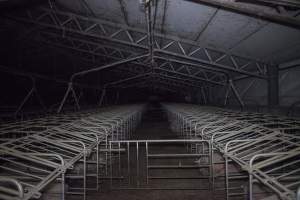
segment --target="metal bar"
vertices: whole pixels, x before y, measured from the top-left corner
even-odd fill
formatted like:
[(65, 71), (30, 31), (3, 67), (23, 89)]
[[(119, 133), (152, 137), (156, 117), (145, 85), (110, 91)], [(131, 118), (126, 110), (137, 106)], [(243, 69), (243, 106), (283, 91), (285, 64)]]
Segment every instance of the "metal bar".
[(244, 103), (239, 94), (237, 90), (234, 85), (232, 80), (229, 80), (229, 83), (231, 88), (239, 103), (241, 107), (242, 110), (244, 107)]
[(33, 86), (31, 89), (27, 94), (21, 103), (18, 107), (14, 114), (16, 117), (18, 114), (21, 110), (25, 104), (32, 95), (34, 93), (35, 89)]
[(73, 86), (72, 87), (72, 82), (69, 82), (67, 90), (63, 98), (57, 111), (57, 113), (60, 113), (62, 109), (69, 94), (70, 93)]
[[(175, 124), (183, 124), (175, 130), (183, 137), (188, 138), (200, 138), (210, 140), (213, 145), (212, 149), (211, 158), (218, 152), (225, 157), (225, 179), (227, 194), (227, 198), (237, 195), (245, 195), (244, 191), (233, 191), (231, 182), (236, 180), (235, 176), (231, 172), (228, 164), (234, 164), (237, 168), (232, 168), (242, 174), (246, 172), (251, 175), (249, 184), (250, 190), (254, 182), (262, 184), (268, 187), (283, 198), (293, 197), (297, 195), (295, 185), (298, 184), (297, 179), (291, 180), (290, 177), (294, 177), (299, 171), (298, 162), (300, 154), (300, 138), (294, 134), (280, 127), (288, 126), (292, 129), (298, 130), (298, 126), (294, 124), (296, 119), (290, 119), (282, 117), (258, 113), (241, 112), (225, 109), (193, 105), (175, 104), (164, 104), (163, 106), (167, 111), (171, 121)], [(212, 169), (212, 181), (214, 186), (215, 177)], [(254, 195), (250, 191), (249, 196)], [(213, 161), (213, 165), (218, 162)], [(271, 152), (266, 154), (263, 152)], [(177, 120), (174, 120), (175, 115)]]
[(70, 79), (70, 82), (74, 82), (73, 81), (76, 77), (85, 75), (92, 72), (95, 72), (109, 68), (123, 64), (134, 61), (139, 59), (144, 58), (149, 56), (149, 54), (142, 54), (144, 55), (140, 55), (132, 58), (124, 59), (126, 60), (117, 61), (113, 63), (98, 67), (92, 69), (86, 70), (79, 72), (73, 74)]
[(102, 91), (101, 96), (99, 102), (99, 104), (97, 105), (102, 106), (104, 98), (106, 94), (106, 88), (103, 88)]
[[(53, 23), (48, 21), (42, 22), (42, 20), (36, 22), (35, 19), (31, 19), (19, 18), (15, 16), (8, 16), (18, 21), (22, 21), (28, 23), (33, 23), (39, 25), (62, 30), (69, 31), (85, 35), (94, 37), (105, 40), (108, 40), (112, 42), (131, 46), (137, 48), (135, 49), (140, 49), (145, 50), (150, 48), (140, 43), (127, 41), (115, 37), (111, 37), (106, 35), (99, 35), (93, 34), (89, 32), (83, 32), (80, 30), (73, 27), (59, 26)], [(176, 53), (169, 50), (162, 50), (165, 48), (163, 47), (159, 49), (154, 50), (159, 53), (166, 54), (169, 56), (175, 56), (182, 59), (187, 59), (196, 62), (215, 67), (215, 68), (227, 70), (252, 76), (259, 78), (265, 79), (266, 77), (262, 74), (260, 72), (256, 73), (251, 72), (240, 69), (238, 70), (231, 66), (227, 66), (213, 62), (208, 60), (196, 58), (190, 56), (186, 56), (183, 54)], [(89, 21), (95, 23), (97, 23), (102, 26), (113, 26), (119, 29), (131, 31), (140, 33), (144, 35), (147, 34), (144, 30), (141, 30), (122, 25), (116, 24), (109, 22), (88, 18), (78, 15), (68, 13), (59, 11), (55, 11), (55, 13), (61, 15), (65, 15), (69, 19), (71, 15), (74, 18), (79, 22), (81, 18), (81, 21)], [(168, 36), (159, 34), (155, 34), (155, 37), (160, 37), (173, 40), (174, 41), (182, 43), (185, 43), (189, 45), (196, 45), (194, 41), (190, 41), (181, 39), (173, 36)], [(49, 15), (53, 15), (53, 10), (49, 10), (46, 8), (42, 8), (41, 10)], [(237, 56), (241, 59), (245, 59), (255, 63), (258, 62), (248, 58)], [(208, 51), (215, 51), (206, 48), (202, 48)], [(217, 50), (217, 51), (223, 54), (227, 53)]]
[(275, 13), (263, 12), (262, 11), (258, 12), (255, 8), (247, 7), (247, 6), (240, 3), (232, 2), (227, 2), (216, 0), (187, 0), (193, 2), (210, 5), (216, 7), (224, 9), (251, 16), (252, 17), (260, 18), (273, 22), (289, 26), (296, 27), (300, 28), (300, 22), (298, 19), (291, 17), (278, 14)]

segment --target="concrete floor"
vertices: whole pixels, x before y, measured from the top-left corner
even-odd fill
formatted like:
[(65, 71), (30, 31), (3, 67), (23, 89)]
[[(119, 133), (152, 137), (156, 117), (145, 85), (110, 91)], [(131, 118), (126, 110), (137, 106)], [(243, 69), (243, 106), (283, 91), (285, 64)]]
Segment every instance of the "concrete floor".
[[(104, 181), (99, 192), (88, 192), (87, 196), (87, 200), (140, 200), (144, 199), (155, 200), (191, 200), (195, 199), (200, 200), (208, 200), (212, 199), (211, 191), (205, 190), (181, 190), (177, 189), (167, 190), (150, 189), (120, 190), (110, 190), (110, 181)], [(159, 139), (178, 139), (175, 133), (171, 131), (166, 117), (163, 112), (154, 106), (149, 110), (143, 118), (142, 122), (133, 135), (132, 139), (137, 140), (150, 139), (154, 140)], [(184, 188), (194, 186), (193, 188), (201, 187), (206, 184), (207, 186), (207, 181), (202, 184), (191, 182), (194, 180), (187, 180), (183, 179), (181, 180), (175, 179), (177, 180), (171, 180), (171, 184), (173, 188)], [(171, 176), (195, 176), (199, 175), (199, 171), (195, 171), (196, 169), (193, 170), (184, 170), (184, 172), (178, 172), (178, 170), (173, 172), (170, 170), (164, 172), (159, 170), (155, 175), (162, 176), (168, 174), (165, 172), (171, 172)], [(182, 145), (181, 147), (169, 145), (170, 146), (158, 146), (158, 150), (165, 150), (169, 153), (179, 150), (180, 153), (187, 153), (186, 149)], [(152, 185), (149, 187), (162, 187), (169, 186), (168, 180), (162, 180), (151, 180)], [(60, 199), (59, 196), (50, 194), (46, 195), (43, 195), (43, 200), (53, 200)], [(67, 195), (66, 200), (82, 200), (83, 197), (75, 195), (71, 196)], [(145, 165), (145, 160), (140, 160), (140, 165)], [(175, 164), (178, 164), (178, 160), (175, 160)], [(131, 162), (135, 163), (134, 158)], [(173, 161), (169, 161), (173, 164)], [(140, 175), (144, 176), (145, 174)]]
[(128, 191), (124, 190), (126, 191), (112, 191), (96, 194), (98, 195), (89, 196), (88, 199), (94, 200), (98, 199), (105, 200), (145, 200), (143, 199), (152, 200), (196, 200), (194, 199), (201, 200), (208, 200), (213, 199), (206, 193), (197, 191), (177, 190), (152, 190)]
[[(144, 190), (108, 190), (91, 196), (89, 199), (109, 200), (113, 199), (118, 200), (139, 200), (143, 199), (156, 200), (166, 200), (170, 199), (175, 200), (190, 200), (194, 199), (203, 200), (207, 200), (212, 199), (209, 191), (201, 190), (152, 190), (146, 189)], [(142, 123), (136, 130), (132, 139), (137, 139), (141, 140), (146, 139), (177, 139), (176, 135), (169, 127), (166, 116), (159, 110), (155, 107), (149, 110), (143, 119)], [(185, 185), (184, 180), (177, 180), (177, 185), (175, 182), (175, 186), (180, 187), (183, 185)], [(170, 149), (175, 148), (171, 146), (172, 147), (162, 147), (160, 148)], [(165, 182), (160, 182), (161, 186), (165, 186)]]
[[(224, 190), (215, 191), (215, 195), (214, 199), (211, 191), (207, 189), (209, 185), (207, 179), (158, 179), (149, 179), (148, 185), (146, 182), (146, 161), (145, 146), (141, 145), (139, 147), (139, 156), (142, 158), (138, 161), (140, 170), (139, 175), (135, 174), (137, 167), (136, 156), (135, 145), (130, 145), (130, 168), (131, 172), (126, 174), (127, 171), (126, 166), (128, 166), (126, 152), (121, 157), (121, 173), (113, 176), (124, 178), (114, 180), (113, 183), (114, 188), (127, 187), (127, 186), (132, 189), (111, 189), (109, 179), (101, 180), (100, 191), (87, 191), (87, 200), (140, 200), (144, 199), (155, 200), (193, 200), (195, 199), (200, 200), (225, 199)], [(179, 139), (171, 129), (164, 113), (155, 107), (150, 108), (144, 116), (142, 122), (130, 139), (135, 140), (154, 140)], [(183, 177), (198, 177), (205, 174), (205, 171), (197, 169), (180, 170), (166, 169), (152, 170), (154, 171), (149, 170), (149, 176)], [(173, 145), (158, 145), (153, 148), (149, 148), (149, 152), (154, 153), (188, 153), (187, 148), (183, 145)], [(53, 185), (57, 188), (52, 191), (47, 188), (41, 199), (42, 200), (57, 200), (61, 199), (60, 189), (61, 185), (59, 183)], [(177, 158), (167, 159), (159, 159), (163, 164), (170, 165), (187, 164), (193, 164), (196, 158), (190, 158), (190, 160), (185, 160)], [(67, 195), (65, 200), (82, 200), (84, 196), (78, 195), (73, 196)], [(119, 170), (118, 163), (118, 158), (115, 158), (113, 163), (117, 172)], [(242, 196), (237, 196), (233, 199), (246, 199)], [(190, 188), (206, 188), (203, 190), (193, 190)], [(224, 182), (222, 179), (217, 182), (221, 184), (221, 189)], [(255, 199), (264, 199), (265, 196), (259, 194), (259, 198)], [(155, 165), (156, 159), (148, 162)], [(141, 183), (137, 186), (137, 176)], [(221, 166), (220, 170), (223, 174), (224, 169)], [(271, 195), (271, 199), (277, 199), (277, 198)], [(186, 188), (184, 189), (177, 189), (175, 188)], [(218, 169), (214, 172), (217, 173)], [(91, 181), (89, 184), (93, 184)]]

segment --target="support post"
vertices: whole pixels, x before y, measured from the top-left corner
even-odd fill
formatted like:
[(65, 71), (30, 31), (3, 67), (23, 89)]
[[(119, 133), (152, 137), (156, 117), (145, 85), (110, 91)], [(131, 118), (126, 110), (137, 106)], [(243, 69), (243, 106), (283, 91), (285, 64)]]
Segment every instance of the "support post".
[(201, 92), (203, 100), (204, 105), (208, 104), (207, 103), (207, 100), (205, 92), (203, 87), (201, 87)]
[(226, 90), (224, 102), (224, 106), (226, 106), (228, 102), (229, 95), (230, 89), (231, 88), (230, 84), (228, 84)]
[(233, 92), (239, 103), (241, 107), (241, 109), (242, 111), (244, 107), (244, 103), (239, 94), (235, 86), (234, 85), (232, 80), (230, 78), (229, 83), (231, 88)]
[(46, 107), (42, 100), (42, 99), (39, 94), (36, 88), (35, 81), (35, 79), (31, 77), (32, 83), (32, 87), (31, 89), (27, 94), (17, 109), (14, 114), (16, 118), (18, 114), (23, 108), (26, 103), (30, 98), (32, 96), (35, 94), (37, 99), (42, 107), (43, 107), (44, 110), (46, 110)]
[(99, 102), (99, 106), (102, 106), (103, 101), (106, 93), (106, 89), (105, 87), (102, 91), (101, 96)]
[(119, 100), (119, 91), (116, 91), (116, 94), (115, 105), (117, 105)]
[(15, 118), (22, 109), (25, 104), (32, 95), (33, 94), (35, 89), (34, 88), (33, 86), (31, 89), (27, 94), (17, 109), (14, 114), (15, 116)]
[(73, 83), (71, 82), (69, 82), (67, 91), (66, 92), (63, 98), (57, 111), (57, 113), (60, 113), (64, 105), (66, 100), (69, 95), (70, 91), (71, 92), (78, 110), (80, 109), (79, 102), (74, 89), (73, 87)]
[(57, 113), (60, 113), (67, 98), (71, 89), (72, 85), (71, 81), (68, 85), (67, 91), (66, 92), (63, 98), (57, 111)]
[(279, 74), (278, 65), (268, 65), (268, 104), (269, 108), (273, 108), (279, 105)]
[(77, 109), (80, 110), (79, 100), (73, 87), (71, 87), (72, 94), (76, 104)]
[(44, 110), (47, 110), (47, 108), (42, 99), (35, 86), (35, 92), (37, 99), (42, 107), (43, 107)]
[[(70, 92), (71, 92), (75, 100), (76, 105), (78, 109), (80, 109), (79, 102), (73, 87), (73, 83), (75, 78), (81, 76), (94, 72), (96, 72), (109, 68), (116, 66), (134, 61), (139, 59), (144, 58), (149, 56), (149, 54), (145, 54), (130, 58), (129, 58), (112, 63), (102, 66), (79, 72), (73, 74), (70, 79), (68, 86), (68, 88), (63, 98), (57, 111), (57, 113), (60, 113), (67, 98)], [(102, 99), (101, 102), (102, 104)]]

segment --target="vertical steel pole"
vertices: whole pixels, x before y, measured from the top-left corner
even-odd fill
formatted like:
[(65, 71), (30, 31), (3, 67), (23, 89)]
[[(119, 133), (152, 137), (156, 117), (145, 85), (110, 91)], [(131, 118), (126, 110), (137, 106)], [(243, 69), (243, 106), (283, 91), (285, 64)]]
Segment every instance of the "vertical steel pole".
[[(120, 177), (122, 176), (121, 171), (121, 144), (122, 143), (118, 142), (118, 155), (119, 169), (119, 173), (118, 173)], [(120, 181), (121, 183), (121, 178)]]
[(149, 177), (149, 171), (148, 167), (149, 163), (148, 154), (148, 143), (147, 140), (145, 146), (146, 144), (146, 184), (148, 185), (149, 180), (148, 175)]
[(139, 180), (139, 144), (137, 140), (136, 145), (136, 169), (137, 167), (136, 171), (137, 185), (137, 187), (139, 187), (139, 183), (140, 185)]
[(72, 82), (69, 82), (67, 90), (63, 98), (57, 111), (57, 113), (60, 113), (68, 96), (70, 91), (71, 91), (72, 86)]
[(108, 137), (106, 134), (105, 145), (106, 150), (105, 153), (105, 163), (106, 161), (105, 166), (105, 175), (108, 176), (108, 154), (107, 149), (111, 147), (108, 146)]
[(214, 164), (214, 148), (212, 140), (210, 140), (211, 151), (210, 149), (211, 155), (210, 154), (211, 158), (211, 164), (212, 172), (211, 170), (212, 174), (211, 172), (212, 178), (212, 182), (213, 194), (215, 190), (215, 179)]
[(62, 178), (61, 182), (62, 186), (62, 195), (61, 199), (64, 200), (65, 200), (65, 172), (63, 172), (62, 175), (61, 180)]
[(249, 187), (248, 196), (248, 200), (253, 200), (253, 176), (251, 170), (249, 173)]
[(231, 87), (229, 83), (227, 86), (227, 87), (225, 95), (224, 104), (224, 106), (226, 106), (228, 101), (229, 96), (230, 88)]
[(84, 163), (83, 166), (84, 164), (83, 169), (83, 177), (84, 175), (83, 184), (83, 193), (84, 193), (83, 195), (83, 199), (86, 200), (86, 186), (87, 188), (86, 183), (87, 183), (86, 178), (87, 178), (86, 175), (86, 155), (87, 157), (86, 153), (87, 155), (86, 149), (84, 149), (84, 153), (83, 162)]
[(99, 102), (99, 106), (102, 106), (103, 101), (106, 93), (106, 89), (105, 87), (102, 91), (101, 96)]
[(204, 104), (207, 104), (207, 100), (204, 89), (205, 88), (201, 87), (201, 92), (203, 99)]
[(110, 162), (109, 160), (110, 164), (110, 184), (112, 190), (113, 182), (113, 173), (112, 158), (112, 143), (110, 140), (109, 145), (109, 156)]
[(18, 108), (15, 112), (14, 114), (16, 117), (21, 110), (30, 97), (34, 92), (35, 88), (33, 87), (27, 94), (21, 103)]
[(78, 110), (80, 110), (79, 100), (78, 99), (75, 91), (73, 87), (71, 87), (72, 95), (75, 101), (75, 104)]
[(99, 142), (96, 147), (96, 164), (97, 170), (96, 168), (97, 177), (96, 175), (97, 179), (96, 181), (97, 187), (97, 191), (99, 191), (99, 150), (100, 142)]
[[(210, 188), (213, 192), (214, 190), (214, 185), (213, 170), (213, 158), (211, 154), (212, 154), (212, 149), (211, 151), (212, 147), (211, 143), (208, 139), (208, 151), (210, 166), (210, 182), (209, 180), (210, 184)], [(204, 153), (203, 151), (202, 153)], [(204, 143), (203, 144), (204, 146)]]
[(47, 109), (43, 101), (36, 88), (35, 89), (35, 94), (37, 98), (37, 100), (38, 100), (40, 104), (43, 108), (45, 111)]
[(244, 107), (244, 103), (239, 94), (235, 86), (234, 85), (232, 80), (229, 80), (229, 83), (233, 92), (239, 103), (241, 107), (241, 109), (242, 111)]
[(115, 104), (118, 104), (119, 98), (119, 91), (117, 91), (116, 94)]
[(228, 157), (227, 155), (223, 156), (225, 157), (225, 180), (226, 194), (226, 200), (229, 200), (229, 179), (228, 164)]
[(130, 174), (130, 145), (128, 141), (127, 144), (127, 168), (128, 180), (129, 186), (131, 181)]

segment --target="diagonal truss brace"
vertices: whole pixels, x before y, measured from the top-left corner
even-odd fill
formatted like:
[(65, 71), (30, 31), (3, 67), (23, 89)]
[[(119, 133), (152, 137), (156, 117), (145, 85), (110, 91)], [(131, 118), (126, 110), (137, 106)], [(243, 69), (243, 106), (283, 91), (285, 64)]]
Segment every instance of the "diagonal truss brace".
[(228, 82), (227, 88), (225, 93), (225, 97), (224, 106), (228, 105), (227, 104), (228, 99), (229, 97), (229, 93), (231, 89), (233, 93), (240, 105), (242, 111), (245, 105), (244, 102), (241, 97), (234, 84), (231, 78)]
[(80, 76), (83, 76), (90, 73), (99, 71), (116, 66), (130, 62), (143, 58), (147, 57), (150, 55), (148, 54), (143, 54), (145, 55), (140, 55), (135, 57), (119, 61), (102, 66), (93, 68), (92, 69), (86, 70), (79, 72), (73, 74), (70, 79), (69, 83), (68, 88), (63, 98), (57, 111), (57, 113), (60, 113), (69, 94), (70, 93), (72, 93), (73, 97), (75, 100), (77, 108), (80, 109), (79, 102), (74, 89), (73, 86), (74, 79)]
[[(210, 81), (217, 84), (221, 85), (227, 81), (228, 77), (227, 71), (214, 69), (213, 68), (189, 62), (181, 61), (177, 59), (165, 58), (166, 57), (155, 56), (154, 58), (158, 61), (164, 61), (153, 69), (160, 69), (158, 70), (174, 74), (202, 80)], [(87, 52), (96, 56), (106, 57), (106, 58), (114, 60), (120, 60), (128, 58), (121, 56), (124, 54), (128, 55), (133, 56), (133, 53), (131, 52), (122, 51), (121, 55), (119, 49), (109, 48), (110, 51), (120, 53), (111, 54), (109, 55), (103, 52), (103, 51), (95, 53), (95, 49), (106, 48), (101, 45), (103, 44), (95, 44), (95, 43), (72, 38), (72, 37), (61, 38), (54, 34), (46, 33), (41, 34), (47, 38), (40, 37), (39, 40), (43, 43), (45, 42), (41, 39), (44, 39), (46, 44), (60, 47), (75, 49), (74, 44), (83, 48), (83, 49), (76, 48), (76, 51)], [(127, 65), (125, 69), (134, 73), (146, 73), (145, 69), (149, 69), (149, 65), (143, 63), (143, 62), (136, 61), (130, 62), (135, 65)], [(172, 65), (177, 64), (183, 65), (179, 68), (175, 69)], [(85, 59), (88, 60), (93, 61), (94, 59), (87, 58)], [(92, 47), (86, 48), (90, 43)]]
[(30, 98), (31, 97), (34, 95), (35, 95), (39, 103), (43, 108), (45, 111), (46, 109), (46, 107), (43, 101), (36, 88), (35, 79), (31, 77), (30, 77), (32, 81), (32, 87), (24, 98), (23, 100), (18, 107), (14, 114), (15, 116), (16, 117), (23, 108), (26, 103)]
[[(147, 43), (148, 33), (144, 30), (130, 27), (126, 25), (122, 25), (89, 17), (85, 17), (71, 13), (48, 9), (49, 8), (40, 8), (37, 10), (28, 10), (24, 13), (18, 13), (15, 15), (5, 16), (11, 19), (26, 23), (34, 24), (40, 26), (62, 31), (62, 37), (69, 34), (76, 34), (85, 37), (93, 37), (105, 41), (109, 41), (111, 45), (116, 44), (124, 45), (126, 47), (132, 47), (138, 50), (146, 50), (149, 48)], [(228, 54), (225, 52), (219, 50), (202, 47), (192, 41), (168, 35), (162, 35), (154, 32), (154, 53), (158, 53), (164, 55), (173, 56), (179, 59), (187, 60), (195, 62), (218, 69), (220, 69), (235, 73), (264, 79), (266, 78), (265, 69), (268, 65), (266, 63), (242, 56)], [(187, 53), (187, 49), (191, 49), (191, 52)], [(163, 41), (160, 46), (158, 41)]]
[[(158, 65), (154, 67), (154, 69), (166, 72), (170, 74), (183, 76), (199, 80), (203, 80), (217, 84), (221, 85), (227, 82), (228, 77), (227, 71), (214, 69), (213, 68), (201, 65), (183, 61), (176, 59), (155, 56)], [(76, 44), (77, 47), (81, 47), (83, 49), (76, 48), (76, 51), (92, 54), (92, 55), (104, 57), (111, 60), (118, 60), (127, 59), (127, 57), (121, 56), (125, 54), (130, 57), (134, 55), (132, 51), (122, 51), (122, 54), (118, 49), (110, 48), (106, 47), (101, 44), (97, 44), (93, 42), (77, 39), (70, 37), (61, 38), (61, 37), (51, 33), (42, 33), (44, 34), (39, 34), (40, 38), (39, 37), (40, 42), (56, 47), (56, 46), (74, 50), (75, 48), (73, 45)], [(143, 63), (137, 60), (130, 63), (133, 64), (128, 64), (123, 68), (135, 74), (142, 73), (146, 73), (150, 69), (148, 64)], [(118, 53), (113, 53), (109, 55), (103, 51), (95, 53), (96, 50), (101, 48), (104, 49), (108, 49), (112, 52), (120, 52)], [(94, 58), (88, 57), (84, 59), (93, 63)], [(179, 65), (183, 65), (176, 69), (173, 65)], [(160, 64), (161, 60), (163, 63)]]

